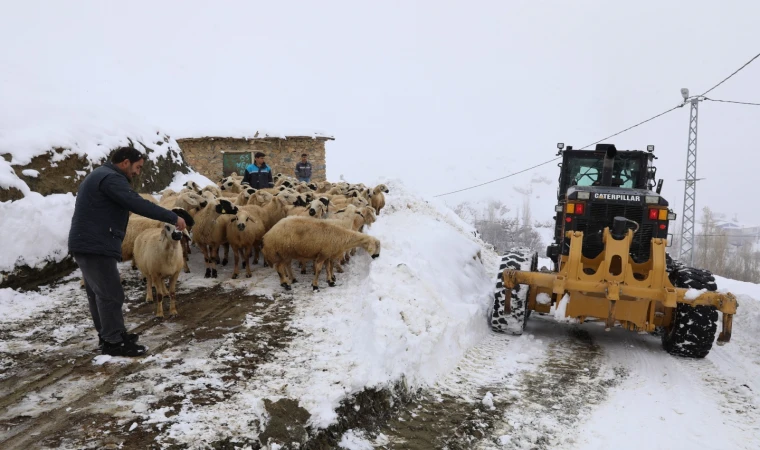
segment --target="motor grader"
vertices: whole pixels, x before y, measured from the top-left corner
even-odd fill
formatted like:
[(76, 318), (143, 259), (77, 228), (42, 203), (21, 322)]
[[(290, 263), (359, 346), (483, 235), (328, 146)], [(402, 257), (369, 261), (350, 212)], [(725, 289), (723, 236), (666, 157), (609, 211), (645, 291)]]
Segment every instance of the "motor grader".
[(737, 301), (731, 293), (718, 293), (714, 277), (708, 271), (685, 266), (667, 255), (668, 229), (676, 216), (668, 207), (668, 202), (661, 196), (662, 180), (655, 184), (654, 147), (649, 145), (646, 150), (618, 151), (613, 144), (598, 144), (594, 150), (574, 150), (559, 143), (559, 154), (562, 158), (556, 208), (554, 240), (545, 255), (552, 260), (552, 269), (538, 270), (538, 255), (526, 249), (513, 249), (503, 256), (489, 319), (493, 330), (521, 335), (531, 312), (562, 314), (581, 323), (587, 320), (603, 321), (607, 330), (617, 325), (628, 330), (661, 333), (663, 348), (671, 354), (695, 358), (704, 358), (712, 347), (717, 327), (718, 311), (722, 312), (722, 330), (718, 338), (719, 345), (729, 342)]

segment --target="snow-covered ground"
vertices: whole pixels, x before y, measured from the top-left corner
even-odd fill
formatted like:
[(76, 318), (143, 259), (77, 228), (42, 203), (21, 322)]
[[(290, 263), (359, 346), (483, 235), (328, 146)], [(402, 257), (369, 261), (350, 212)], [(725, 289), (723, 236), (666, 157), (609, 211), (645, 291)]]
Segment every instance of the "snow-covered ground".
[[(76, 273), (56, 285), (33, 292), (0, 290), (0, 442), (11, 447), (33, 442), (48, 448), (95, 448), (123, 443), (129, 448), (180, 445), (201, 449), (224, 441), (242, 448), (262, 440), (273, 448), (311, 436), (344, 448), (436, 448), (442, 441), (461, 448), (636, 448), (644, 437), (652, 448), (725, 448), (752, 449), (760, 447), (760, 383), (760, 351), (755, 344), (760, 336), (760, 286), (719, 278), (719, 286), (736, 294), (740, 303), (731, 344), (715, 348), (705, 360), (674, 359), (660, 348), (659, 338), (615, 329), (609, 332), (594, 322), (579, 325), (557, 320), (553, 315), (531, 317), (525, 335), (514, 337), (491, 333), (485, 318), (500, 257), (462, 220), (438, 201), (422, 199), (396, 181), (390, 181), (386, 207), (368, 232), (382, 240), (381, 258), (373, 260), (361, 251), (338, 277), (338, 286), (313, 293), (305, 278), (286, 294), (273, 270), (258, 266), (250, 279), (231, 280), (229, 264), (220, 271), (220, 279), (202, 279), (203, 261), (197, 251), (190, 256), (192, 273), (180, 275), (179, 318), (160, 322), (152, 321), (152, 308), (142, 302), (142, 284), (127, 262), (120, 267), (130, 296), (125, 308), (129, 327), (139, 330), (152, 355), (139, 361), (97, 355), (85, 301)], [(28, 251), (33, 242), (52, 251), (59, 247), (37, 236), (20, 234), (18, 245), (28, 258), (46, 256)], [(196, 174), (176, 174), (172, 189), (191, 179), (204, 185), (210, 181)], [(405, 400), (383, 397), (372, 392), (404, 392)], [(352, 414), (378, 417), (368, 422), (349, 418)], [(288, 432), (275, 433), (284, 420)]]

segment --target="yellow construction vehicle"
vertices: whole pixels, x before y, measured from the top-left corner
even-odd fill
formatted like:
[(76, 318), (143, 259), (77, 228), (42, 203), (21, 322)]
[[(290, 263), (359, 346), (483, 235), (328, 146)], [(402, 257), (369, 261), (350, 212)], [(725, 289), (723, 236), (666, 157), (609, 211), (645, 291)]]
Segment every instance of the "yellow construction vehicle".
[(666, 251), (669, 224), (676, 218), (661, 195), (662, 179), (655, 184), (654, 147), (649, 145), (646, 151), (618, 151), (613, 144), (598, 144), (595, 150), (574, 150), (559, 143), (559, 153), (562, 157), (555, 221), (555, 239), (546, 251), (553, 264), (553, 270), (537, 270), (538, 255), (526, 249), (511, 250), (503, 256), (489, 319), (493, 330), (521, 335), (531, 311), (542, 313), (564, 311), (564, 316), (584, 321), (591, 318), (605, 321), (607, 330), (618, 325), (630, 331), (661, 332), (663, 348), (671, 354), (695, 358), (704, 358), (712, 347), (717, 327), (718, 311), (722, 312), (722, 330), (717, 341), (719, 345), (730, 342), (732, 319), (737, 307), (736, 297), (729, 293), (718, 292), (714, 277), (709, 271), (687, 267), (671, 258)]

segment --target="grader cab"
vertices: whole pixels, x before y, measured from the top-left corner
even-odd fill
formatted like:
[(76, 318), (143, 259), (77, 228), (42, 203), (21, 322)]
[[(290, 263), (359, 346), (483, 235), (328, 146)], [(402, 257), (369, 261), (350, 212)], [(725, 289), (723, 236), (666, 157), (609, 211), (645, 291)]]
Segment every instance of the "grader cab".
[(709, 271), (687, 267), (672, 258), (666, 252), (669, 225), (676, 217), (661, 194), (662, 180), (655, 184), (653, 145), (646, 151), (618, 151), (612, 144), (598, 144), (595, 150), (573, 150), (560, 144), (559, 149), (562, 159), (557, 198), (554, 242), (548, 247), (546, 256), (554, 262), (552, 270), (537, 270), (538, 255), (525, 249), (508, 251), (502, 258), (490, 320), (493, 330), (521, 334), (531, 311), (548, 314), (552, 308), (582, 323), (588, 319), (604, 320), (607, 330), (617, 325), (632, 331), (661, 332), (663, 348), (671, 354), (696, 358), (704, 358), (712, 347), (717, 327), (718, 311), (722, 312), (722, 330), (718, 338), (719, 345), (729, 342), (737, 301), (731, 293), (718, 293), (714, 277)]

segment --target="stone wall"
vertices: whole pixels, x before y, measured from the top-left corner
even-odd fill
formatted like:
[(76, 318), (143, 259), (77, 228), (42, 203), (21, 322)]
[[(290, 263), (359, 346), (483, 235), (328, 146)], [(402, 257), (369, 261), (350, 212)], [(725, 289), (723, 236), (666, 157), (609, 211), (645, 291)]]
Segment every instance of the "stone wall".
[(250, 139), (222, 137), (205, 137), (199, 138), (177, 139), (186, 161), (193, 169), (214, 181), (218, 181), (222, 178), (223, 164), (222, 156), (223, 152), (248, 152), (252, 153), (260, 151), (266, 154), (266, 162), (272, 169), (274, 173), (281, 173), (294, 177), (294, 169), (302, 153), (307, 153), (313, 168), (312, 181), (326, 181), (326, 155), (325, 142), (333, 139), (321, 137), (313, 138), (309, 137), (265, 138), (254, 138)]

